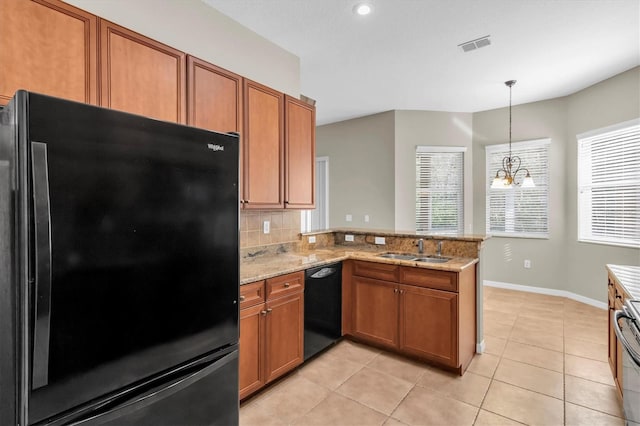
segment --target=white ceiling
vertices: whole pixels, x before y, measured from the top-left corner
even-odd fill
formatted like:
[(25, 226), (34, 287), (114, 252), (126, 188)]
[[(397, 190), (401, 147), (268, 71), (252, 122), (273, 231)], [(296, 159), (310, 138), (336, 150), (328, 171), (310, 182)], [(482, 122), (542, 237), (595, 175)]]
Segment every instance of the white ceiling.
[[(507, 106), (509, 96), (504, 81), (512, 79), (519, 80), (513, 88), (513, 105), (568, 95), (640, 64), (640, 0), (369, 0), (375, 11), (365, 17), (352, 14), (352, 8), (359, 0), (202, 0), (226, 15), (299, 57), (301, 64), (301, 92), (317, 101), (317, 121), (319, 125), (393, 109), (413, 109), (439, 111), (474, 112)], [(491, 45), (465, 53), (457, 45), (490, 34)]]

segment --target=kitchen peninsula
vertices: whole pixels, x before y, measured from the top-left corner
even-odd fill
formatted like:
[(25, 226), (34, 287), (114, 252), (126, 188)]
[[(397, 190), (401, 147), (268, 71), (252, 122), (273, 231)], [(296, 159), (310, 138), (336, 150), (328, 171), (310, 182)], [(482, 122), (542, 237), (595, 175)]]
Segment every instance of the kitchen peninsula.
[[(243, 335), (255, 343), (247, 342), (245, 348), (259, 343), (272, 349), (253, 350), (259, 355), (247, 354), (246, 368), (241, 352), (241, 398), (248, 396), (263, 386), (301, 363), (301, 333), (293, 324), (301, 324), (303, 315), (301, 309), (304, 292), (304, 270), (342, 261), (342, 334), (354, 340), (419, 359), (463, 375), (475, 352), (482, 352), (482, 320), (481, 253), (486, 237), (473, 235), (453, 236), (439, 236), (376, 230), (334, 229), (302, 234), (300, 241), (243, 249), (241, 256), (241, 330), (243, 320), (251, 330)], [(274, 327), (287, 327), (275, 338)], [(288, 348), (275, 346), (284, 341), (293, 342)]]

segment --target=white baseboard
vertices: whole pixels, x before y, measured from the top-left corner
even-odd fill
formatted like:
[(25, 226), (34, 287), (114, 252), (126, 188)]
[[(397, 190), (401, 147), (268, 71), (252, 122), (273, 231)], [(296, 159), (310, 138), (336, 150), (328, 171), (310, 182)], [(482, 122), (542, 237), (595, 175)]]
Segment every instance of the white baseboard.
[(476, 343), (476, 353), (480, 354), (485, 352), (485, 343), (484, 338), (480, 343)]
[(530, 286), (508, 283), (486, 280), (482, 281), (485, 286), (501, 288), (519, 291), (529, 292), (548, 295), (564, 297), (584, 303), (604, 310), (608, 309), (607, 303), (602, 302), (580, 295), (567, 291), (561, 290)]

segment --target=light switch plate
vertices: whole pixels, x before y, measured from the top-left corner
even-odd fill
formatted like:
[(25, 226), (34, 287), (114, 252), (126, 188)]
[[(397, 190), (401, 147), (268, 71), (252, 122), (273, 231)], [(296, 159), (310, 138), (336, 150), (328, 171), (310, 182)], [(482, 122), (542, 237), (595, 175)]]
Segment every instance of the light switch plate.
[(346, 234), (345, 237), (345, 241), (349, 242), (353, 242), (354, 240), (354, 236), (352, 235)]
[(352, 220), (352, 216), (351, 214), (347, 214), (345, 218), (345, 219), (347, 222), (351, 222)]
[(370, 218), (369, 215), (365, 215), (364, 217), (364, 221), (367, 222), (369, 222)]
[(308, 243), (312, 244), (315, 243), (316, 243), (316, 236), (309, 236), (308, 239)]
[(377, 244), (382, 245), (386, 244), (385, 241), (385, 237), (375, 237), (374, 241), (376, 245)]
[(264, 221), (263, 224), (263, 233), (265, 234), (269, 234), (270, 232), (270, 221)]

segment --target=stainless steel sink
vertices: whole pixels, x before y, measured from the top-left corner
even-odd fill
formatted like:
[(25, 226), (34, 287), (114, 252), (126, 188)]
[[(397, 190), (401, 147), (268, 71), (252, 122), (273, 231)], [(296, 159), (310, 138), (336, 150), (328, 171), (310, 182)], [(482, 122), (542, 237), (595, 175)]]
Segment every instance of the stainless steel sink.
[(391, 253), (384, 253), (377, 256), (390, 259), (407, 260), (412, 260), (416, 258), (416, 256), (414, 255), (409, 254)]
[(417, 262), (436, 263), (443, 263), (447, 262), (451, 259), (450, 258), (440, 257), (434, 257), (429, 256), (425, 257), (421, 257), (412, 259), (412, 260)]
[(431, 263), (443, 263), (447, 262), (451, 259), (447, 257), (437, 256), (417, 256), (413, 254), (393, 253), (384, 253), (377, 256), (390, 259), (404, 260), (420, 262)]

